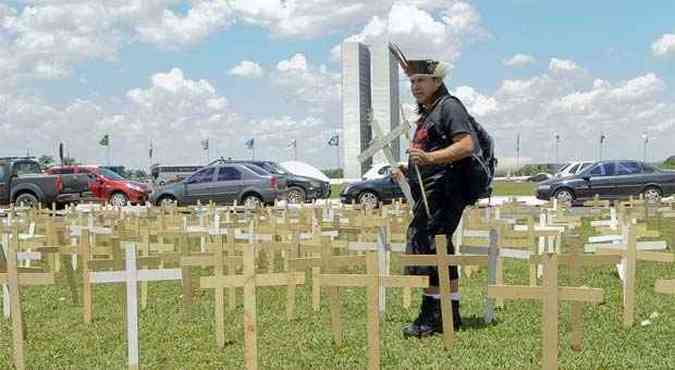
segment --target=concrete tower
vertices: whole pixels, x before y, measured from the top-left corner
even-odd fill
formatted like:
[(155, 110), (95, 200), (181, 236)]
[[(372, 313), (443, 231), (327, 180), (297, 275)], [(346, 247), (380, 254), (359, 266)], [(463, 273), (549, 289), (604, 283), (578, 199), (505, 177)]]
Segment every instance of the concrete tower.
[[(398, 127), (400, 123), (399, 102), (399, 84), (398, 63), (396, 59), (389, 50), (388, 44), (382, 44), (371, 48), (372, 52), (372, 104), (373, 114), (382, 129), (384, 135), (392, 129)], [(400, 161), (400, 139), (392, 142), (392, 150), (395, 161)], [(374, 157), (373, 163), (378, 163), (387, 162), (384, 156), (381, 152)]]
[(371, 163), (360, 163), (358, 159), (359, 154), (366, 148), (371, 140), (371, 134), (368, 122), (368, 115), (371, 108), (371, 59), (369, 49), (363, 44), (355, 42), (343, 42), (342, 47), (342, 78), (343, 132), (342, 144), (344, 163), (344, 178), (360, 178), (371, 165)]

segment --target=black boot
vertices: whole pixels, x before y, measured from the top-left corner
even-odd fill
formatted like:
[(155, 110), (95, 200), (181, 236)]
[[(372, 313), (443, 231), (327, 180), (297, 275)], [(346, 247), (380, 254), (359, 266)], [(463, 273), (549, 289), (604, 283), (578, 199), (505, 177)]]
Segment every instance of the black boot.
[(439, 299), (434, 299), (433, 297), (423, 296), (420, 312), (416, 320), (403, 329), (403, 333), (405, 337), (423, 337), (443, 332), (442, 331), (441, 304)]
[(459, 330), (462, 324), (461, 316), (459, 311), (460, 305), (460, 301), (458, 300), (451, 300), (452, 309), (453, 321), (453, 327), (455, 331)]

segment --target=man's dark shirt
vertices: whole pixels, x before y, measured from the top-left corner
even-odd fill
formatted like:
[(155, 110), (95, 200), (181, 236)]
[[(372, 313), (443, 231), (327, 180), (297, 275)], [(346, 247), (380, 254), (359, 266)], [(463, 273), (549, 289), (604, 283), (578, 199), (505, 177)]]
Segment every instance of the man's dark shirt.
[[(447, 95), (439, 97), (438, 103), (433, 106), (430, 112), (422, 112), (421, 116), (417, 123), (415, 134), (411, 146), (426, 152), (431, 152), (446, 148), (452, 144), (452, 137), (461, 134), (470, 134), (476, 144), (477, 138), (468, 113), (460, 103)], [(451, 166), (447, 164), (439, 164), (419, 166), (420, 174), (424, 183), (450, 177), (456, 180), (462, 173), (450, 167), (462, 166), (461, 161)], [(409, 160), (407, 177), (412, 184), (418, 182), (412, 161)]]

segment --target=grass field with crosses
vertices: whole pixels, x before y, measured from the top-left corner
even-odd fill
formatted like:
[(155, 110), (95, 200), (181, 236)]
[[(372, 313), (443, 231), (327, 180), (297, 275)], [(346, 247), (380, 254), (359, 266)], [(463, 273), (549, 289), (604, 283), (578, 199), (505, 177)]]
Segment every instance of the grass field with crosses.
[[(400, 289), (387, 289), (387, 312), (381, 324), (381, 367), (386, 369), (415, 368), (537, 368), (541, 366), (542, 301), (506, 301), (505, 307), (497, 312), (497, 321), (489, 326), (482, 322), (486, 275), (484, 271), (461, 281), (463, 329), (457, 333), (457, 340), (450, 350), (444, 352), (442, 336), (423, 339), (403, 339), (400, 329), (416, 316), (420, 292), (414, 292), (411, 309), (403, 309)], [(584, 334), (583, 351), (570, 351), (570, 311), (568, 303), (561, 303), (559, 368), (629, 368), (656, 369), (675, 368), (675, 296), (654, 293), (655, 279), (675, 279), (673, 264), (638, 262), (636, 290), (635, 326), (625, 330), (622, 324), (621, 282), (613, 265), (586, 269), (582, 279), (584, 286), (604, 289), (605, 303), (595, 306), (585, 306), (583, 316)], [(96, 284), (93, 289), (93, 322), (89, 325), (82, 323), (82, 306), (73, 304), (67, 286), (62, 282), (56, 285), (31, 287), (22, 290), (23, 320), (25, 328), (26, 367), (30, 369), (125, 369), (127, 351), (123, 284)], [(344, 346), (336, 351), (330, 326), (330, 315), (325, 298), (318, 313), (312, 310), (310, 286), (298, 287), (295, 320), (286, 321), (286, 288), (258, 288), (258, 367), (266, 369), (361, 369), (368, 367), (366, 302), (366, 289), (343, 289), (341, 294), (343, 307)], [(243, 317), (242, 296), (239, 288), (235, 310), (225, 310), (225, 349), (220, 351), (216, 346), (213, 290), (195, 289), (194, 303), (188, 311), (183, 309), (182, 290), (180, 282), (150, 282), (147, 307), (139, 313), (140, 350), (142, 354), (142, 367), (148, 369), (244, 369)], [(0, 322), (0, 368), (12, 368), (12, 322), (3, 318)], [(510, 285), (528, 285), (528, 264), (507, 259), (504, 264), (504, 283)], [(672, 245), (675, 235), (675, 224), (661, 224), (661, 235)], [(568, 277), (566, 267), (560, 267), (560, 285), (567, 285)], [(193, 275), (208, 276), (208, 269), (194, 268)], [(643, 320), (650, 320), (650, 325), (640, 325)], [(395, 258), (392, 271), (398, 271)]]

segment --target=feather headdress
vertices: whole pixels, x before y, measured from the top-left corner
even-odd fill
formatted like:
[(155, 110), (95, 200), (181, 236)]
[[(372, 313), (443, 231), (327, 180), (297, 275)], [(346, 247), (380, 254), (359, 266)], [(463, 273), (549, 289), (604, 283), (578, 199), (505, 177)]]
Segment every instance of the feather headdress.
[(399, 46), (392, 42), (389, 42), (389, 51), (396, 57), (400, 65), (406, 74), (410, 77), (416, 75), (426, 75), (443, 79), (446, 77), (449, 71), (449, 64), (429, 59), (421, 60), (408, 60), (399, 47)]

